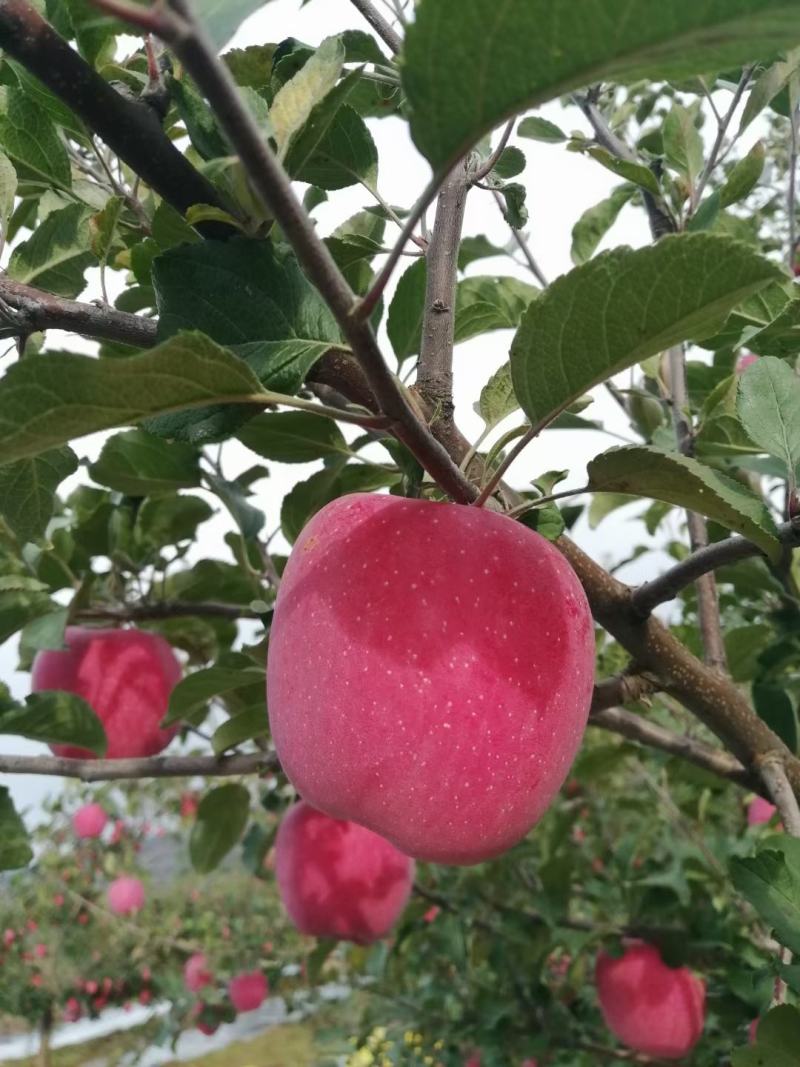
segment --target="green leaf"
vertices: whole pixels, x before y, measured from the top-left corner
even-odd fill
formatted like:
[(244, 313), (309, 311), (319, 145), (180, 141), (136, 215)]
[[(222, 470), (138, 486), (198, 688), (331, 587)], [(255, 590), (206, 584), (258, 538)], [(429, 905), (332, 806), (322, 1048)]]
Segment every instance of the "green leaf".
[(556, 541), (564, 532), (566, 526), (564, 518), (556, 505), (546, 505), (539, 508), (532, 509), (522, 514), (519, 519), (522, 524), (538, 533), (550, 541)]
[(663, 128), (663, 140), (665, 156), (669, 164), (681, 174), (687, 177), (692, 186), (703, 169), (704, 151), (702, 138), (695, 124), (695, 116), (694, 112), (675, 103), (667, 115)]
[(265, 681), (265, 672), (257, 667), (252, 662), (246, 663), (243, 656), (242, 664), (235, 667), (212, 667), (197, 671), (184, 677), (173, 689), (170, 696), (168, 712), (163, 722), (164, 726), (171, 725), (182, 720), (214, 698)]
[(527, 190), (525, 186), (520, 183), (496, 184), (496, 189), (504, 199), (505, 205), (503, 212), (504, 218), (511, 229), (516, 230), (522, 229), (528, 221), (529, 216), (526, 204)]
[(337, 84), (345, 58), (344, 45), (339, 37), (328, 37), (294, 76), (280, 88), (275, 96), (270, 109), (270, 120), (273, 135), (277, 145), (279, 159), (285, 159), (292, 140), (304, 126), (315, 108)]
[(540, 294), (540, 289), (510, 276), (473, 276), (459, 282), (456, 295), (455, 330), (455, 342), (460, 343), (480, 334), (499, 329), (518, 327), (527, 308)]
[(725, 237), (708, 234), (667, 236), (655, 245), (634, 251), (624, 248), (602, 254), (557, 280), (528, 309), (512, 345), (511, 362), (516, 394), (533, 425), (544, 425), (577, 398), (607, 378), (680, 342), (714, 332), (738, 304), (782, 276), (781, 270), (749, 247)]
[(778, 839), (770, 838), (769, 847), (759, 851), (755, 857), (731, 860), (731, 874), (734, 886), (753, 906), (762, 918), (774, 930), (778, 941), (795, 953), (800, 952), (800, 857), (800, 843), (795, 839), (781, 837), (781, 848), (772, 845)]
[(795, 0), (706, 0), (690, 5), (684, 0), (662, 0), (657, 4), (638, 0), (633, 6), (626, 0), (505, 0), (421, 0), (406, 37), (402, 77), (411, 111), (411, 127), (415, 144), (440, 174), (485, 134), (509, 117), (587, 85), (603, 82), (682, 79), (711, 71), (732, 69), (756, 58), (770, 59), (800, 41)]
[(513, 145), (504, 149), (491, 172), (501, 179), (506, 180), (517, 176), (524, 171), (527, 162), (524, 153)]
[(361, 116), (351, 107), (344, 105), (338, 109), (329, 127), (303, 165), (296, 168), (294, 175), (297, 179), (330, 191), (344, 188), (360, 182), (369, 188), (376, 187), (378, 174), (378, 152), (370, 131)]
[[(767, 682), (754, 682), (752, 688), (753, 704), (759, 716), (795, 754), (799, 750), (798, 717), (789, 694), (781, 686)], [(770, 641), (772, 636), (770, 627)]]
[[(309, 284), (292, 254), (278, 255), (268, 241), (237, 238), (225, 243), (205, 241), (200, 244), (177, 247), (154, 261), (153, 280), (158, 301), (160, 337), (167, 337), (181, 329), (199, 329), (219, 343), (231, 347), (249, 365), (262, 385), (277, 392), (294, 393), (311, 367), (330, 347), (341, 347), (340, 334), (333, 317), (315, 289)], [(148, 429), (165, 437), (199, 441), (218, 440), (233, 434), (253, 413), (239, 407), (223, 409), (211, 407), (148, 423)]]
[(73, 204), (50, 213), (29, 239), (16, 246), (9, 261), (8, 274), (14, 280), (35, 286), (64, 297), (76, 298), (85, 287), (84, 271), (97, 261), (90, 247), (90, 233), (88, 222), (91, 210), (81, 204)]
[(250, 797), (246, 787), (236, 784), (226, 784), (209, 791), (201, 800), (190, 836), (189, 850), (192, 866), (198, 873), (205, 874), (215, 869), (243, 835), (248, 820), (250, 805)]
[(764, 142), (759, 140), (743, 158), (737, 162), (729, 174), (725, 183), (720, 192), (720, 204), (724, 208), (745, 199), (756, 186), (761, 178), (764, 169), (766, 157), (766, 150)]
[(281, 513), (281, 524), (284, 535), (290, 543), (294, 542), (305, 524), (326, 504), (343, 495), (356, 492), (369, 492), (399, 484), (402, 479), (401, 471), (357, 465), (346, 467), (331, 467), (318, 472), (305, 481), (297, 484), (284, 498)]
[(107, 40), (118, 32), (126, 32), (123, 25), (102, 15), (91, 0), (62, 0), (66, 8), (80, 53), (93, 67)]
[(598, 246), (618, 217), (622, 209), (635, 194), (635, 187), (631, 185), (624, 185), (613, 190), (610, 196), (587, 210), (573, 226), (571, 256), (574, 263), (578, 265), (588, 261), (594, 254)]
[(31, 654), (41, 650), (54, 650), (59, 651), (65, 649), (65, 631), (69, 616), (69, 608), (59, 608), (27, 623), (20, 634), (20, 649)]
[(627, 494), (658, 500), (691, 510), (709, 518), (753, 541), (773, 560), (779, 558), (781, 547), (771, 515), (762, 501), (747, 490), (740, 483), (677, 453), (667, 453), (648, 446), (632, 446), (612, 449), (591, 461), (587, 467), (590, 489), (595, 492)]
[(800, 1011), (795, 1007), (785, 1004), (772, 1009), (760, 1020), (755, 1044), (735, 1051), (732, 1056), (732, 1067), (800, 1067)]
[(555, 124), (539, 116), (532, 116), (523, 120), (517, 129), (518, 135), (526, 138), (549, 143), (559, 143), (568, 141), (567, 135)]
[(195, 539), (197, 527), (211, 518), (214, 512), (206, 501), (197, 496), (168, 494), (148, 497), (137, 512), (135, 530), (137, 540), (141, 543), (159, 548), (163, 546)]
[(77, 457), (70, 447), (63, 447), (42, 454), (31, 459), (23, 459), (0, 467), (0, 513), (21, 544), (31, 541), (42, 536), (53, 514), (56, 488), (64, 479), (77, 470), (78, 462)]
[(458, 264), (459, 271), (464, 271), (471, 263), (481, 259), (507, 255), (506, 250), (491, 243), (485, 235), (480, 235), (464, 238), (461, 243), (459, 251)]
[(33, 858), (33, 852), (30, 846), (27, 832), (23, 823), (16, 811), (7, 787), (0, 786), (0, 870), (9, 870), (21, 868), (27, 866)]
[(306, 463), (333, 455), (349, 454), (348, 445), (337, 424), (332, 420), (301, 411), (261, 415), (249, 421), (237, 435), (239, 440), (258, 455), (270, 460), (285, 463)]
[(57, 354), (35, 356), (13, 364), (0, 382), (0, 461), (7, 462), (38, 454), (78, 436), (139, 421), (146, 416), (258, 393), (261, 385), (245, 363), (199, 334), (186, 333), (175, 337), (148, 352), (122, 359), (96, 359), (79, 355)]
[(130, 496), (144, 496), (156, 493), (200, 486), (199, 456), (196, 449), (180, 442), (167, 442), (142, 430), (131, 430), (110, 437), (105, 443), (98, 459), (88, 470), (94, 481)]
[(501, 422), (509, 415), (518, 409), (519, 405), (513, 387), (510, 364), (506, 363), (493, 375), (482, 389), (477, 407), (477, 412), (483, 420), (487, 429), (491, 429)]
[(613, 173), (657, 196), (660, 192), (659, 184), (655, 175), (648, 167), (635, 162), (618, 158), (603, 148), (593, 147), (588, 150), (589, 155)]
[(17, 705), (8, 710), (0, 710), (0, 734), (18, 736), (51, 744), (67, 744), (87, 749), (100, 756), (104, 755), (107, 745), (106, 735), (102, 723), (89, 705), (74, 693), (57, 691), (42, 691), (27, 696), (24, 705)]
[(796, 50), (787, 53), (786, 59), (778, 61), (761, 73), (751, 89), (740, 121), (739, 133), (743, 132), (760, 113), (787, 85), (800, 66), (800, 51)]
[(268, 734), (268, 724), (266, 706), (262, 704), (244, 710), (222, 724), (217, 728), (212, 737), (212, 747), (215, 754), (219, 755), (230, 749), (235, 747), (242, 743)]
[(222, 48), (235, 34), (243, 22), (252, 14), (264, 6), (269, 0), (194, 0), (193, 11), (201, 20), (218, 49)]
[(761, 449), (784, 462), (793, 479), (800, 459), (800, 379), (786, 363), (770, 356), (759, 359), (748, 368), (740, 379), (736, 411), (749, 438)]
[(758, 332), (750, 335), (748, 345), (762, 356), (774, 356), (780, 358), (795, 357), (800, 351), (800, 298), (789, 302), (772, 321)]
[(0, 233), (6, 234), (10, 217), (13, 212), (17, 187), (17, 174), (11, 161), (5, 153), (0, 152)]
[(14, 163), (21, 178), (29, 177), (58, 188), (69, 189), (71, 185), (71, 169), (65, 146), (48, 114), (20, 89), (2, 87), (0, 91), (0, 144)]
[(427, 280), (427, 270), (426, 261), (423, 256), (408, 267), (401, 277), (389, 307), (387, 326), (388, 335), (398, 362), (401, 366), (406, 359), (419, 354), (422, 336), (422, 328), (425, 312), (425, 303)]
[(265, 521), (265, 514), (248, 502), (248, 491), (236, 482), (229, 481), (214, 474), (206, 473), (205, 479), (210, 488), (218, 497), (232, 516), (245, 540), (251, 540), (259, 535)]

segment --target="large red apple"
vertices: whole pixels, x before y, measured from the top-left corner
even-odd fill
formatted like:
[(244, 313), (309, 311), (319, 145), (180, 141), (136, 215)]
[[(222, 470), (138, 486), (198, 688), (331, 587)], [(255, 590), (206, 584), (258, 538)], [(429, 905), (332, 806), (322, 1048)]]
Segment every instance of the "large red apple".
[[(137, 630), (109, 630), (68, 627), (65, 636), (66, 649), (62, 651), (43, 650), (35, 657), (32, 673), (32, 691), (61, 690), (76, 693), (91, 706), (104, 725), (108, 740), (107, 757), (112, 759), (151, 756), (163, 750), (176, 734), (177, 728), (161, 729), (160, 724), (166, 712), (170, 693), (181, 676), (181, 667), (169, 644), (159, 635)], [(73, 758), (94, 758), (93, 753), (75, 746), (53, 745), (51, 750), (58, 755)]]
[(301, 932), (312, 936), (348, 940), (366, 945), (384, 937), (397, 921), (409, 898), (413, 884), (414, 862), (383, 838), (356, 823), (334, 819), (301, 802), (291, 808), (283, 818), (277, 834), (275, 864), (277, 884), (288, 915)]
[(620, 958), (613, 958), (604, 953), (599, 954), (596, 967), (596, 982), (600, 1005), (607, 1027), (628, 1047), (638, 1052), (664, 1059), (679, 1059), (687, 1055), (700, 1039), (705, 1024), (705, 983), (686, 968), (672, 968), (664, 964), (656, 947), (640, 942), (633, 942)]
[(551, 543), (517, 522), (484, 509), (378, 495), (353, 494), (332, 502), (315, 516), (299, 536), (283, 578), (271, 632), (268, 671), (268, 705), (273, 736), (284, 770), (305, 800), (333, 817), (355, 821), (382, 835), (410, 856), (443, 863), (472, 864), (491, 858), (518, 842), (543, 814), (563, 782), (583, 735), (591, 700), (594, 669), (593, 627), (586, 598), (573, 571)]

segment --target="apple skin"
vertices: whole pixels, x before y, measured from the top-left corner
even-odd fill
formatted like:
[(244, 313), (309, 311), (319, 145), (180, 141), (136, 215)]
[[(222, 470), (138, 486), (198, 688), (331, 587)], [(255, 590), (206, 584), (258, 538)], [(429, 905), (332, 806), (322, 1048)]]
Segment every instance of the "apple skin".
[(255, 1010), (259, 1008), (268, 995), (268, 982), (261, 972), (253, 972), (240, 974), (231, 979), (228, 985), (228, 992), (232, 1005), (239, 1014)]
[(776, 807), (760, 796), (756, 796), (750, 803), (747, 810), (748, 826), (755, 826), (769, 823), (776, 811)]
[(192, 992), (197, 992), (213, 982), (213, 973), (209, 970), (206, 956), (202, 953), (195, 953), (186, 961), (183, 972), (186, 988)]
[(116, 915), (124, 916), (140, 911), (144, 904), (145, 896), (144, 886), (141, 881), (135, 877), (121, 876), (111, 883), (108, 889), (107, 897), (109, 909)]
[(413, 885), (415, 863), (385, 839), (356, 823), (334, 819), (301, 802), (292, 807), (282, 819), (276, 839), (275, 870), (278, 888), (286, 911), (298, 931), (311, 936), (346, 940), (368, 945), (386, 936), (399, 918), (408, 901)]
[(683, 1058), (693, 1049), (701, 1037), (705, 1021), (705, 983), (686, 968), (672, 968), (663, 963), (658, 948), (641, 942), (634, 942), (628, 946), (622, 957), (615, 959), (604, 953), (599, 954), (595, 973), (599, 1002), (606, 1024), (613, 1034), (628, 1047), (638, 1052), (668, 1060)]
[[(35, 658), (32, 671), (32, 691), (61, 690), (76, 693), (91, 706), (104, 725), (108, 740), (106, 759), (146, 757), (160, 753), (177, 733), (178, 727), (159, 729), (167, 709), (170, 692), (182, 675), (181, 667), (170, 645), (159, 635), (137, 630), (110, 630), (68, 627), (65, 636), (66, 649), (61, 651), (40, 651)], [(62, 757), (86, 759), (97, 758), (91, 751), (68, 745), (51, 745), (52, 752)]]
[(551, 543), (515, 521), (484, 509), (378, 495), (353, 494), (332, 502), (313, 517), (298, 538), (283, 577), (271, 632), (267, 678), (271, 731), (283, 768), (302, 797), (325, 814), (365, 825), (414, 858), (467, 866), (497, 856), (518, 842), (546, 811), (569, 771), (585, 729), (593, 688), (595, 648), (593, 626), (586, 598), (574, 572)]
[(88, 839), (100, 837), (108, 821), (107, 812), (98, 804), (87, 804), (78, 809), (73, 816), (72, 823), (76, 836), (81, 839)]

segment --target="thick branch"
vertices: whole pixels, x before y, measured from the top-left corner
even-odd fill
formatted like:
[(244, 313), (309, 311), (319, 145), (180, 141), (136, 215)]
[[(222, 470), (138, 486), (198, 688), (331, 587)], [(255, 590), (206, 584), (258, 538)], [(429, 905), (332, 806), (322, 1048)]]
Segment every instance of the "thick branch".
[(381, 411), (391, 422), (391, 428), (444, 490), (458, 502), (469, 502), (477, 492), (411, 408), (399, 384), (385, 364), (371, 325), (357, 316), (357, 300), (292, 188), (290, 180), (241, 98), (226, 66), (220, 62), (212, 44), (201, 27), (197, 25), (185, 0), (171, 0), (170, 11), (164, 14), (164, 23), (160, 30), (206, 97), (222, 127), (236, 150), (255, 190), (262, 202), (277, 220), (306, 272), (332, 311), (367, 379)]
[(50, 329), (61, 329), (96, 339), (118, 342), (140, 348), (150, 348), (156, 343), (157, 325), (155, 320), (115, 310), (111, 307), (68, 300), (0, 276), (0, 332), (12, 332), (17, 336)]
[(624, 673), (597, 683), (594, 688), (592, 707), (593, 714), (620, 704), (635, 703), (658, 691), (658, 683), (656, 679), (633, 673)]
[(351, 0), (352, 3), (396, 56), (402, 50), (402, 40), (389, 23), (383, 17), (369, 0)]
[(80, 760), (49, 756), (14, 756), (0, 755), (0, 773), (56, 776), (90, 782), (175, 777), (222, 777), (273, 772), (281, 770), (276, 756), (268, 753), (230, 755), (226, 757), (204, 756), (164, 756), (135, 759), (105, 760)]
[(421, 347), (416, 390), (434, 410), (435, 417), (449, 421), (453, 416), (453, 375), (452, 370), (455, 324), (455, 307), (459, 250), (471, 178), (463, 160), (454, 167), (439, 192), (435, 222), (427, 255), (427, 283)]
[[(71, 48), (26, 0), (5, 0), (0, 5), (0, 48), (18, 61), (65, 103), (126, 163), (157, 193), (182, 213), (193, 205), (201, 203), (224, 207), (214, 186), (195, 169), (164, 133), (155, 111), (145, 103), (122, 96)], [(234, 231), (215, 221), (197, 226), (208, 237), (226, 238)]]

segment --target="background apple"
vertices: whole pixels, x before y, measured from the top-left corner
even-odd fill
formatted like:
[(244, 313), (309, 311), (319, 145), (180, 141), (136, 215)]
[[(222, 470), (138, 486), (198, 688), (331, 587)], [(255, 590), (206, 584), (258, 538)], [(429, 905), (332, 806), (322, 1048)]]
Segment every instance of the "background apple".
[(473, 864), (494, 856), (514, 845), (544, 813), (565, 778), (585, 730), (594, 678), (594, 631), (585, 595), (569, 565), (551, 544), (519, 523), (487, 510), (392, 497), (351, 494), (328, 505), (306, 526), (295, 544), (278, 597), (269, 647), (268, 704), (273, 737), (283, 768), (306, 801), (334, 817), (354, 820), (384, 836), (410, 856), (444, 863)]
[[(44, 650), (35, 657), (32, 673), (32, 691), (63, 690), (78, 694), (90, 705), (103, 723), (108, 739), (107, 758), (143, 757), (157, 754), (165, 748), (176, 734), (178, 728), (160, 729), (160, 723), (166, 713), (170, 692), (182, 675), (181, 666), (167, 641), (159, 635), (137, 630), (108, 630), (68, 627), (65, 636), (67, 648), (61, 651)], [(95, 758), (93, 753), (73, 746), (55, 745), (51, 749), (58, 755), (73, 758)]]
[(186, 962), (184, 969), (184, 981), (188, 990), (195, 992), (212, 983), (214, 974), (209, 970), (207, 960), (205, 955), (201, 953), (194, 953)]
[(415, 863), (383, 838), (355, 823), (334, 819), (301, 802), (291, 808), (283, 818), (276, 839), (276, 878), (281, 897), (289, 917), (302, 933), (318, 937), (343, 939), (366, 944), (384, 937), (397, 921), (411, 894)]
[(129, 876), (121, 876), (112, 882), (108, 889), (107, 898), (109, 907), (112, 912), (121, 916), (127, 915), (137, 912), (143, 907), (145, 898), (144, 886), (139, 879)]
[(753, 826), (769, 823), (776, 811), (776, 807), (762, 797), (757, 796), (749, 803), (747, 811), (748, 825)]
[(705, 983), (685, 967), (672, 968), (664, 964), (656, 947), (637, 941), (628, 947), (619, 959), (600, 952), (596, 966), (596, 981), (601, 1010), (608, 1028), (629, 1048), (648, 1055), (665, 1059), (679, 1059), (688, 1054), (700, 1039), (705, 1022)]
[(76, 836), (83, 839), (100, 837), (108, 821), (108, 816), (100, 804), (85, 804), (77, 810), (73, 816), (72, 823)]
[(242, 1013), (255, 1010), (262, 1005), (268, 994), (268, 984), (266, 978), (258, 971), (238, 975), (231, 979), (228, 985), (228, 991), (231, 1002), (236, 1011)]

